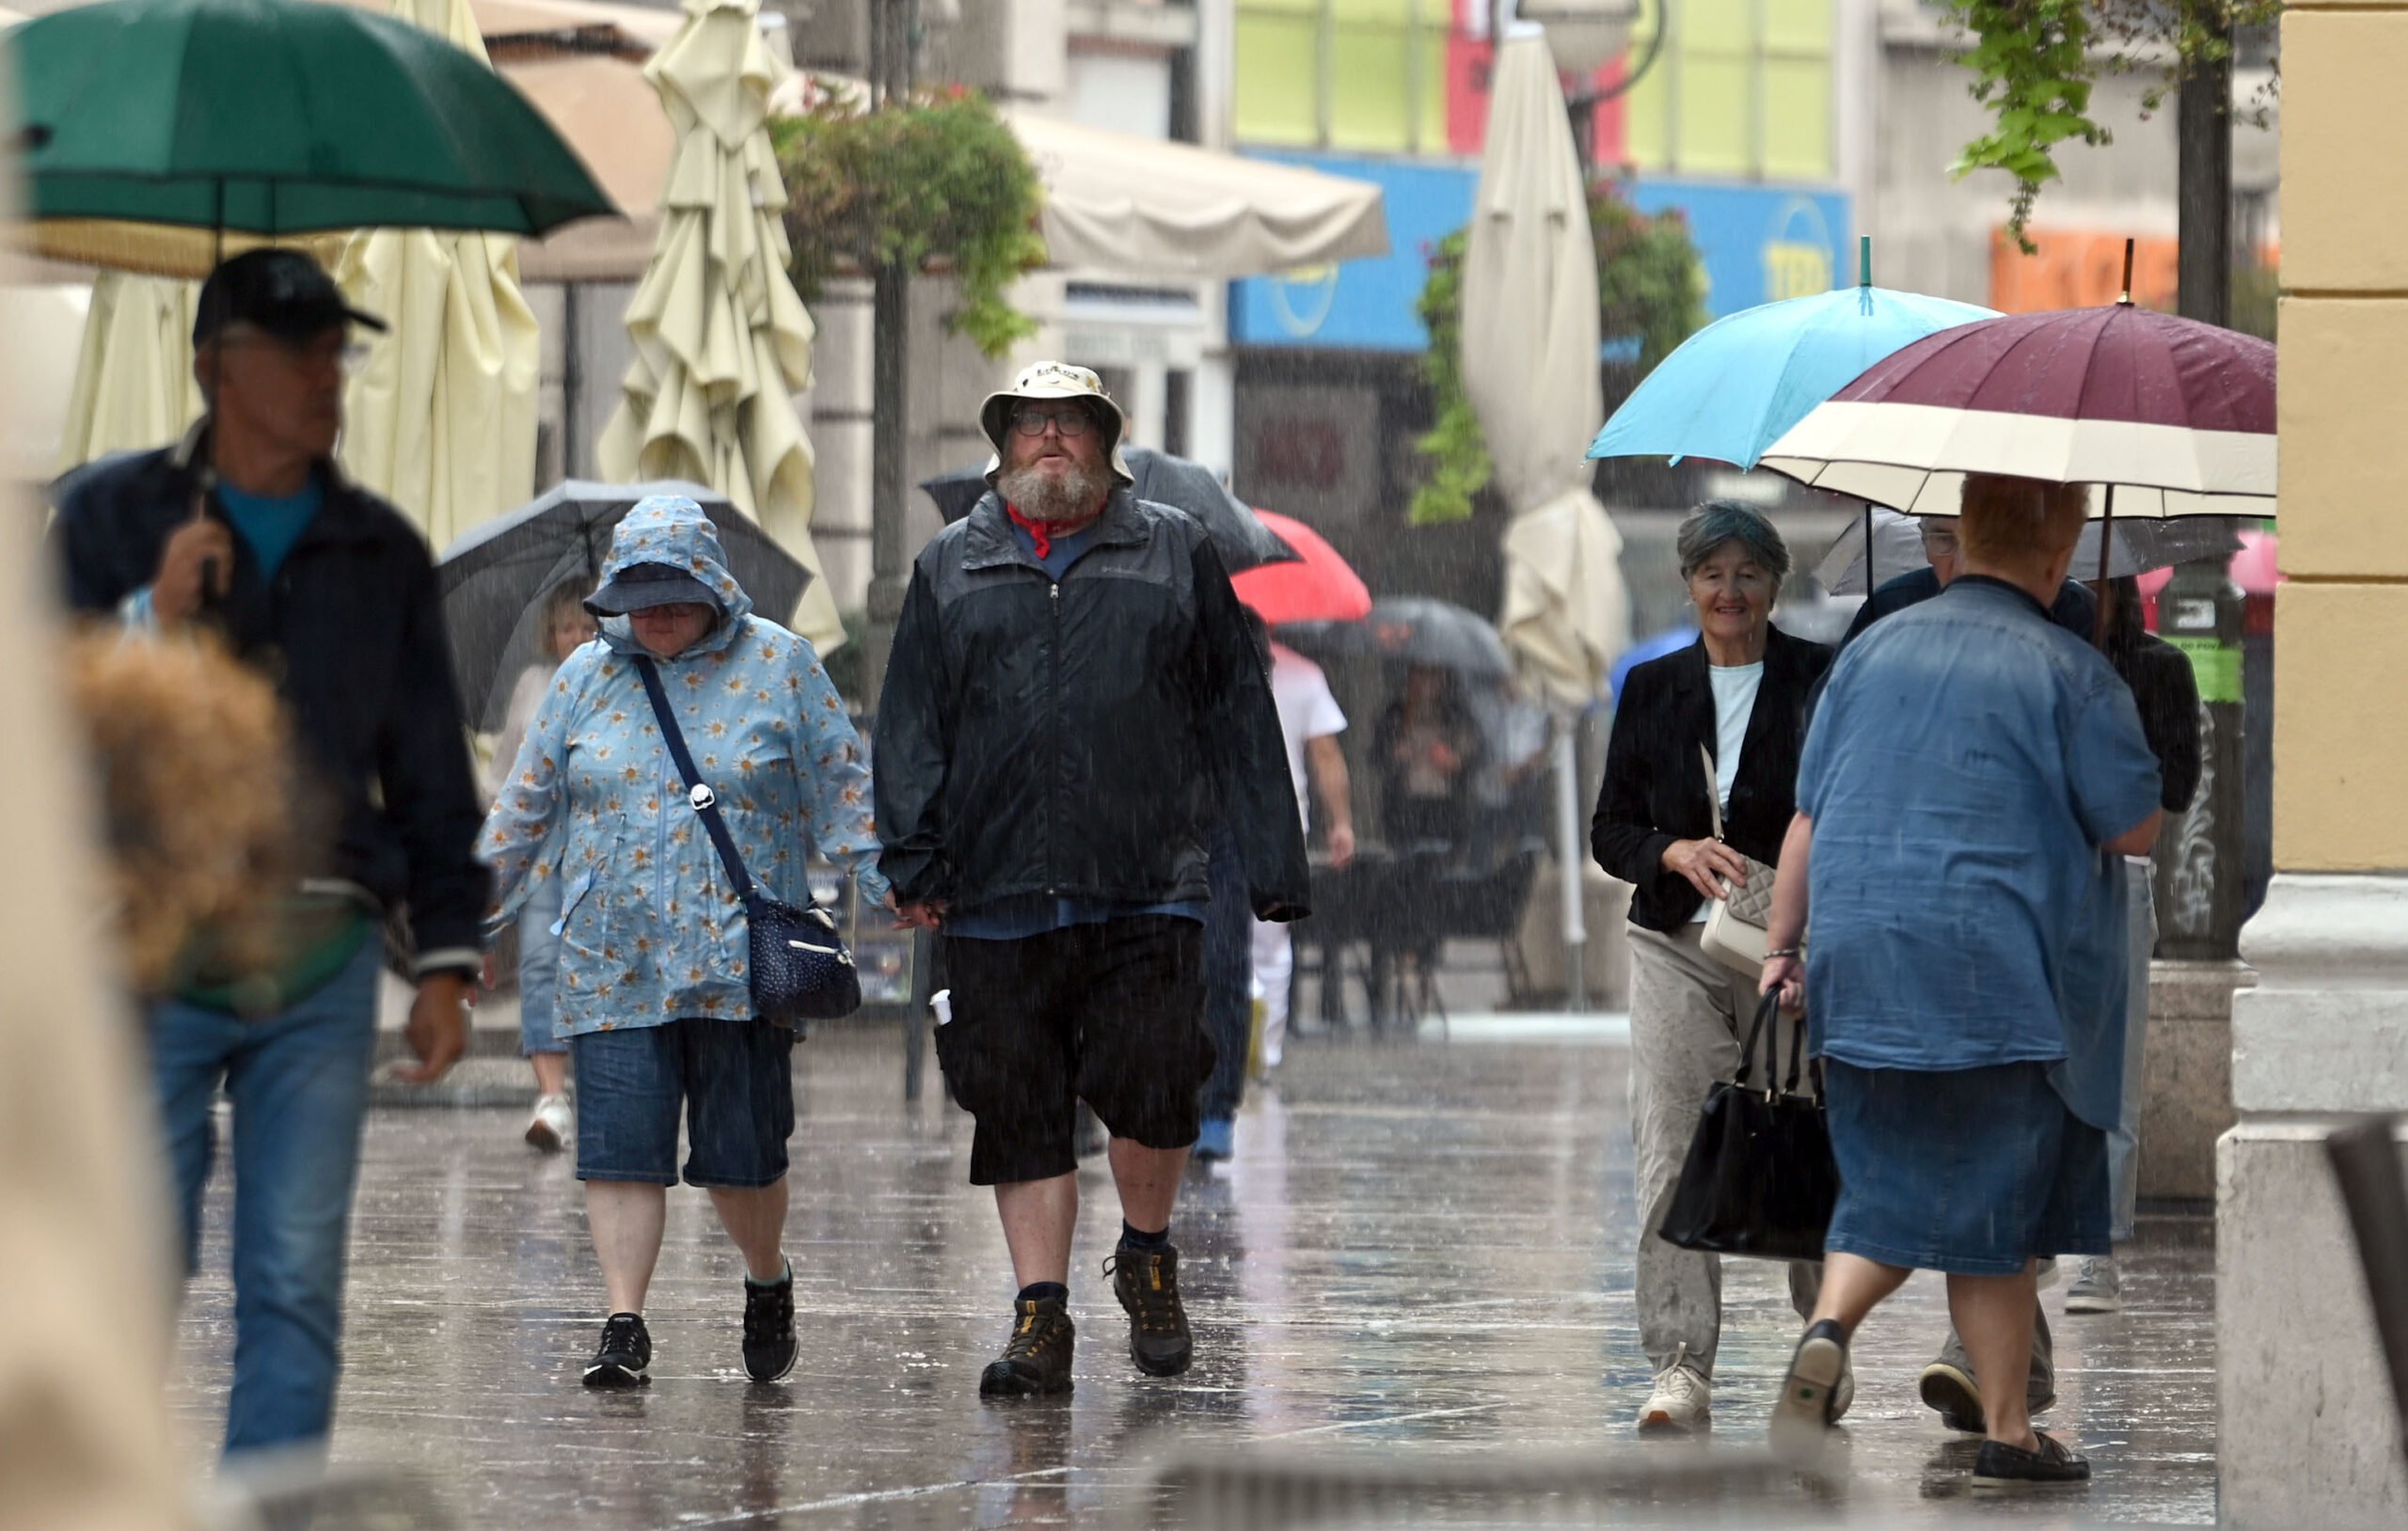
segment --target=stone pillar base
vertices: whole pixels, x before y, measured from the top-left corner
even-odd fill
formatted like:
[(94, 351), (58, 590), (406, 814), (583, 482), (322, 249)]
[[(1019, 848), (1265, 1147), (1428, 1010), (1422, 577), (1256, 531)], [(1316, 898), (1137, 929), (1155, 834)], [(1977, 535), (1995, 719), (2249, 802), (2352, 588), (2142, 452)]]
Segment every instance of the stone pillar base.
[(2238, 961), (2159, 961), (2152, 964), (2139, 1152), (2139, 1193), (2143, 1198), (2209, 1202), (2217, 1192), (2216, 1142), (2234, 1122), (2231, 1088), (2232, 1011), (2235, 990), (2255, 985), (2256, 972)]
[(2260, 981), (2232, 999), (2232, 1094), (2240, 1119), (2219, 1143), (2217, 1328), (2220, 1414), (2219, 1472), (2221, 1523), (2239, 1531), (2292, 1531), (2408, 1525), (2408, 1462), (2354, 1245), (2322, 1148), (2322, 1136), (2353, 1113), (2408, 1112), (2408, 876), (2278, 874), (2262, 910), (2243, 932), (2242, 951)]

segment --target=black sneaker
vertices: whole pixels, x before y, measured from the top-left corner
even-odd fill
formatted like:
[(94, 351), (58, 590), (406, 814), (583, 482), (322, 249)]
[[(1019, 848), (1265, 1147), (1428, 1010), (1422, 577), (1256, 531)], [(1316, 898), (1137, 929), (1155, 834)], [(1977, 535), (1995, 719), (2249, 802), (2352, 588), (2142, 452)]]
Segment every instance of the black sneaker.
[(782, 1380), (792, 1369), (800, 1350), (793, 1321), (793, 1278), (790, 1266), (780, 1282), (767, 1286), (746, 1280), (742, 1348), (747, 1369), (753, 1381), (767, 1382)]
[(2027, 1450), (1994, 1440), (1983, 1441), (1973, 1470), (1971, 1485), (1977, 1490), (2006, 1491), (2086, 1485), (2092, 1473), (2086, 1460), (2049, 1435), (2037, 1434), (2037, 1450)]
[(1773, 1452), (1790, 1462), (1806, 1465), (1820, 1458), (1835, 1416), (1840, 1383), (1848, 1373), (1846, 1338), (1837, 1321), (1826, 1318), (1811, 1324), (1798, 1343), (1772, 1412), (1769, 1432)]
[(981, 1376), (979, 1389), (981, 1397), (1026, 1397), (1064, 1393), (1071, 1389), (1075, 1330), (1063, 1298), (1015, 1301), (1015, 1328), (1001, 1357), (988, 1365)]
[(646, 1325), (641, 1314), (616, 1313), (607, 1318), (598, 1349), (582, 1374), (584, 1385), (594, 1388), (619, 1389), (646, 1385), (652, 1349)]
[(1193, 1344), (1177, 1285), (1178, 1251), (1167, 1244), (1157, 1250), (1136, 1250), (1123, 1243), (1102, 1267), (1114, 1279), (1116, 1295), (1131, 1318), (1131, 1356), (1137, 1367), (1149, 1375), (1164, 1378), (1184, 1372), (1192, 1361)]

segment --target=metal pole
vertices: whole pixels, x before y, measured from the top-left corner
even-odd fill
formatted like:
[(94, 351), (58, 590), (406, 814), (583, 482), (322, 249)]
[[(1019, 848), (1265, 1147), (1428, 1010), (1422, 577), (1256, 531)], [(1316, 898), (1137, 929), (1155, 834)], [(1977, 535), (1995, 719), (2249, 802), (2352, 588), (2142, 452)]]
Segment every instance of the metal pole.
[(562, 474), (565, 481), (582, 477), (579, 471), (585, 387), (582, 352), (581, 283), (572, 280), (562, 284)]
[[(2231, 131), (2230, 126), (2231, 61), (2228, 50), (2221, 59), (2190, 61), (2180, 79), (2178, 104), (2178, 313), (2221, 326), (2229, 324)], [(2188, 0), (2194, 20), (2216, 26), (2222, 8), (2209, 0)]]
[(1562, 879), (1562, 928), (1565, 949), (1566, 1009), (1574, 1014), (1585, 1011), (1585, 924), (1582, 894), (1584, 853), (1579, 829), (1577, 745), (1578, 713), (1568, 713), (1560, 716), (1554, 746), (1560, 869)]
[[(867, 624), (863, 671), (866, 708), (875, 715), (907, 587), (909, 561), (907, 521), (909, 500), (908, 443), (910, 383), (910, 271), (889, 262), (873, 273), (873, 425), (871, 577), (866, 595)], [(911, 85), (911, 0), (872, 0), (870, 73), (880, 109), (898, 109), (907, 103)]]

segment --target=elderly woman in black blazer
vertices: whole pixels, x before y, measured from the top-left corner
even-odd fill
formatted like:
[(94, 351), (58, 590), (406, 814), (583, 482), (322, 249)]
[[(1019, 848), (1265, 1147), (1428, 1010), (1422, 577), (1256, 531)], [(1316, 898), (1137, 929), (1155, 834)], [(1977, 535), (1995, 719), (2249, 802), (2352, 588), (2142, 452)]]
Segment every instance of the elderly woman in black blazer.
[[(1656, 1235), (1709, 1086), (1732, 1074), (1756, 999), (1755, 979), (1720, 965), (1700, 947), (1709, 900), (1746, 873), (1739, 854), (1775, 863), (1790, 819), (1809, 692), (1832, 658), (1829, 647), (1790, 638), (1770, 624), (1770, 611), (1791, 562), (1783, 541), (1766, 516), (1740, 502), (1717, 500), (1696, 507), (1680, 526), (1676, 549), (1702, 637), (1694, 646), (1633, 668), (1624, 683), (1612, 730), (1603, 790), (1592, 825), (1592, 848), (1604, 870), (1634, 885), (1630, 914), (1631, 1099), (1636, 1144), (1636, 1199), (1642, 1220), (1634, 1289), (1641, 1341), (1656, 1375), (1638, 1425), (1643, 1430), (1691, 1431), (1706, 1425), (1720, 1322), (1720, 1259), (1674, 1247)], [(1812, 1311), (1820, 1267), (1802, 1263), (1791, 1267), (1791, 1298), (1802, 1317)], [(1714, 839), (1709, 787), (1721, 801), (1724, 839)]]

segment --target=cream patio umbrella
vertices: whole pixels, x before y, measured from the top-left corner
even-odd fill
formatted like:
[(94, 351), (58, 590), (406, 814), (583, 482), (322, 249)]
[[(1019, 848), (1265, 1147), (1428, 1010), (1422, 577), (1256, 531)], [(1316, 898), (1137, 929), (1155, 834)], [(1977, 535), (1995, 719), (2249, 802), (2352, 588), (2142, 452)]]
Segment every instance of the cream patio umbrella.
[(1497, 60), (1484, 152), (1463, 268), (1461, 328), (1465, 385), (1514, 517), (1504, 538), (1506, 589), (1498, 627), (1528, 682), (1557, 709), (1559, 851), (1572, 1002), (1579, 1004), (1582, 864), (1574, 718), (1604, 693), (1610, 664), (1627, 641), (1626, 597), (1619, 569), (1620, 537), (1592, 493), (1585, 451), (1602, 409), (1597, 273), (1586, 194), (1553, 61), (1540, 28), (1523, 24), (1510, 32)]
[(152, 449), (176, 441), (201, 413), (202, 402), (193, 375), (191, 338), (198, 282), (103, 269), (93, 281), (55, 468), (62, 472), (111, 452)]
[(758, 0), (685, 0), (686, 24), (645, 68), (676, 131), (678, 141), (659, 204), (660, 229), (653, 257), (628, 308), (626, 323), (636, 353), (622, 381), (622, 398), (596, 447), (602, 476), (616, 482), (681, 478), (716, 487), (802, 563), (812, 577), (794, 614), (776, 612), (824, 654), (843, 643), (843, 629), (809, 531), (815, 499), (814, 455), (791, 400), (810, 380), (814, 326), (786, 273), (790, 249), (780, 218), (787, 199), (765, 126), (769, 96), (788, 71), (765, 45), (757, 26)]
[[(477, 525), (524, 503), (532, 495), (542, 337), (520, 287), (514, 238), (490, 232), (383, 229), (363, 230), (349, 241), (333, 271), (353, 304), (386, 320), (392, 329), (370, 344), (366, 365), (348, 383), (340, 459), (351, 478), (395, 503), (437, 548)], [(480, 26), (467, 0), (395, 0), (394, 17), (436, 33), (481, 61), (488, 61)]]

